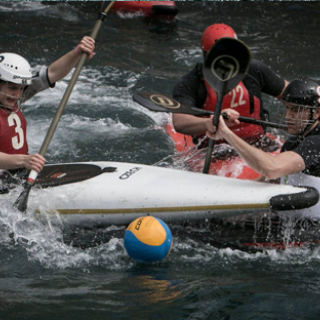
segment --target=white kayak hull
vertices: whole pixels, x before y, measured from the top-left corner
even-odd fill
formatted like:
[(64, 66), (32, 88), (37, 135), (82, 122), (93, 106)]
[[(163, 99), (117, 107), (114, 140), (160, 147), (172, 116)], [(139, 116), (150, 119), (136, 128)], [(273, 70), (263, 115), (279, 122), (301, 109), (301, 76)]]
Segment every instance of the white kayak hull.
[[(112, 162), (92, 162), (83, 164), (95, 165), (104, 168), (117, 168), (112, 172), (106, 172), (82, 181), (43, 189), (34, 187), (30, 192), (28, 202), (28, 212), (37, 212), (57, 217), (63, 221), (72, 225), (80, 225), (90, 227), (100, 227), (110, 225), (120, 225), (127, 224), (142, 215), (152, 215), (168, 222), (201, 220), (228, 216), (270, 211), (270, 202), (275, 197), (281, 200), (278, 195), (289, 195), (290, 199), (306, 191), (306, 188), (299, 188), (286, 185), (280, 185), (228, 178), (172, 169), (130, 163)], [(14, 197), (23, 189), (11, 191), (8, 195), (2, 195), (1, 199), (7, 201), (15, 201)]]

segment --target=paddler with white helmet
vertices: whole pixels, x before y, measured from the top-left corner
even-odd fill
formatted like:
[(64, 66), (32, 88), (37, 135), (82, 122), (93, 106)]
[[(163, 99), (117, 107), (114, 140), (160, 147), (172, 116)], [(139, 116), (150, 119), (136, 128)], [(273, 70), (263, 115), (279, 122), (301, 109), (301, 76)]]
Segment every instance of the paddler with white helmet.
[(20, 169), (24, 168), (40, 172), (46, 160), (40, 154), (28, 154), (28, 145), (26, 140), (27, 128), (26, 120), (21, 111), (22, 104), (36, 94), (46, 89), (54, 87), (56, 82), (64, 78), (78, 62), (83, 52), (87, 53), (90, 60), (94, 55), (95, 41), (91, 37), (85, 36), (75, 48), (57, 60), (48, 67), (43, 67), (38, 70), (33, 70), (27, 60), (20, 55), (15, 53), (6, 52), (0, 53), (0, 169), (10, 170), (11, 169)]

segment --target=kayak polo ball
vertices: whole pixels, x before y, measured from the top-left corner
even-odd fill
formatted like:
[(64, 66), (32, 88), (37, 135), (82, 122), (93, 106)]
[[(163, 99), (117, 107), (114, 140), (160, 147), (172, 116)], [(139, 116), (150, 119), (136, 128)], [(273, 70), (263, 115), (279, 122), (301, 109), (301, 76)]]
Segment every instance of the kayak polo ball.
[(133, 259), (139, 262), (157, 262), (167, 257), (171, 250), (173, 243), (172, 234), (170, 228), (160, 219), (150, 216), (143, 216), (133, 221), (128, 227), (125, 232), (124, 243), (125, 248), (129, 256)]

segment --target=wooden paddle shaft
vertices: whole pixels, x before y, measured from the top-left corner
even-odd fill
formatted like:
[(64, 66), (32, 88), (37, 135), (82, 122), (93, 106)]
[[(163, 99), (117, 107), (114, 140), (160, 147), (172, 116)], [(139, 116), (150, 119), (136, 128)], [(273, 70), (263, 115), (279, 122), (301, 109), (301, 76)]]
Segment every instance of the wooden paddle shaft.
[[(41, 147), (40, 151), (40, 155), (44, 156), (52, 139), (54, 133), (59, 122), (65, 107), (68, 101), (72, 91), (87, 58), (87, 53), (83, 52), (81, 57), (74, 72), (66, 90), (63, 97), (57, 110), (54, 118), (47, 133), (46, 137)], [(106, 14), (104, 11), (101, 15), (101, 19), (97, 21), (91, 34), (91, 38), (96, 39), (96, 38)]]

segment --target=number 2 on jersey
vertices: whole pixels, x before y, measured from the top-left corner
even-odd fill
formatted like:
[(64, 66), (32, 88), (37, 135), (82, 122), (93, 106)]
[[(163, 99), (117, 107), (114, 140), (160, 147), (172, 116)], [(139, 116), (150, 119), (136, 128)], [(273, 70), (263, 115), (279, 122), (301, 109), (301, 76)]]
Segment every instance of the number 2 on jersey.
[[(231, 108), (235, 108), (239, 106), (247, 104), (245, 103), (247, 102), (243, 99), (244, 91), (243, 93), (243, 88), (239, 85), (229, 93), (232, 95), (231, 105), (230, 106)], [(239, 92), (239, 96), (238, 94)]]

